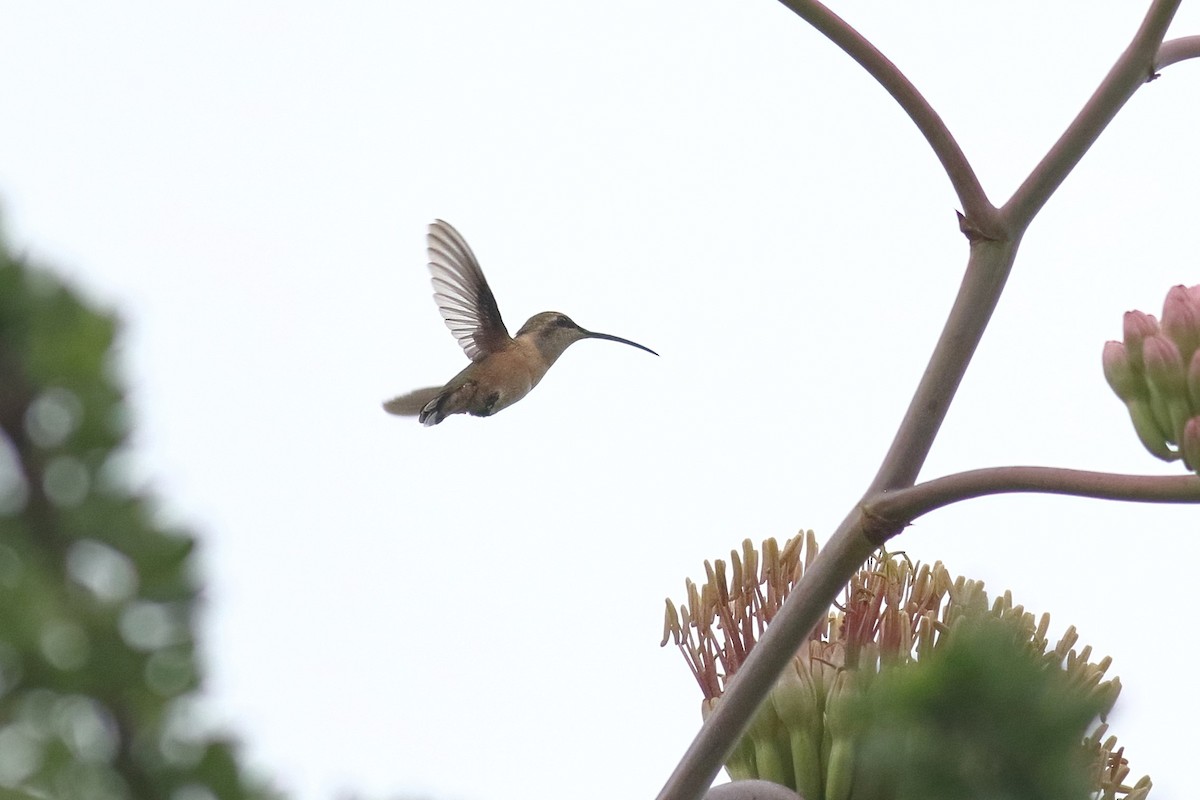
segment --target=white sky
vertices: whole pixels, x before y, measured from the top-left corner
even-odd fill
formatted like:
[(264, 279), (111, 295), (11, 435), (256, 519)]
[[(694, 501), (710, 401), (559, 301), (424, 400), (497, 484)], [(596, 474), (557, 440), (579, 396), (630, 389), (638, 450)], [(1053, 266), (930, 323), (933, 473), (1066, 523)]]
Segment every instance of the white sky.
[[(968, 249), (955, 224), (956, 198), (923, 140), (886, 94), (842, 53), (771, 0), (556, 2), (23, 2), (0, 0), (0, 205), (9, 242), (57, 268), (127, 319), (122, 359), (137, 412), (137, 463), (169, 515), (200, 533), (207, 572), (206, 637), (212, 712), (244, 740), (252, 763), (301, 800), (349, 791), (459, 799), (654, 797), (698, 726), (699, 694), (677, 652), (658, 649), (663, 599), (741, 542), (814, 527), (823, 541), (860, 495), (885, 451), (955, 292)], [(1100, 372), (1100, 351), (1131, 307), (1158, 314), (1169, 285), (1200, 283), (1196, 243), (1200, 64), (1186, 61), (1140, 91), (1033, 224), (998, 312), (922, 475), (1012, 463), (1177, 474), (1145, 453)], [(1012, 495), (964, 504), (921, 520), (895, 542), (919, 560), (937, 560), (1051, 617), (1056, 635), (1073, 622), (1126, 686), (1113, 724), (1138, 774), (1151, 773), (1161, 799), (1194, 792), (1192, 672), (1195, 510)], [(836, 5), (925, 91), (960, 141), (994, 202), (1002, 203), (1071, 118), (1136, 30), (1145, 3), (840, 2)], [(456, 224), (479, 256), (512, 331), (536, 311), (562, 310), (586, 327), (638, 340), (663, 357), (597, 341), (575, 345), (529, 398), (489, 420), (455, 417), (433, 430), (380, 411), (386, 396), (446, 380), (467, 363), (432, 304), (422, 237), (434, 216)], [(1178, 13), (1172, 36), (1200, 33), (1195, 4)]]

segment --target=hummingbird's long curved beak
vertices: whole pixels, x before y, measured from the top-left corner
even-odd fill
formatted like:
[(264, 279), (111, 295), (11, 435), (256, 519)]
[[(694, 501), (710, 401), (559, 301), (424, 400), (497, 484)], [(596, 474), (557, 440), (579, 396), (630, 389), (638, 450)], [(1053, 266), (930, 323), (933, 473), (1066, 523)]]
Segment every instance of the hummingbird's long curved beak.
[(580, 328), (586, 334), (586, 338), (595, 338), (618, 342), (643, 350), (659, 357), (658, 353), (645, 346), (624, 338), (608, 334), (593, 332)]

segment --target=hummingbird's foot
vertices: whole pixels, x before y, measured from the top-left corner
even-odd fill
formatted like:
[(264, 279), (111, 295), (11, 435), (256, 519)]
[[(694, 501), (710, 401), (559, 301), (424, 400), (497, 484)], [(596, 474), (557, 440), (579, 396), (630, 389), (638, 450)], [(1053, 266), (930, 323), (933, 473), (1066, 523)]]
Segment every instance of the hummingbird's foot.
[(493, 392), (485, 397), (482, 406), (471, 410), (470, 413), (475, 416), (484, 417), (491, 416), (497, 409), (495, 408), (500, 398), (500, 392)]

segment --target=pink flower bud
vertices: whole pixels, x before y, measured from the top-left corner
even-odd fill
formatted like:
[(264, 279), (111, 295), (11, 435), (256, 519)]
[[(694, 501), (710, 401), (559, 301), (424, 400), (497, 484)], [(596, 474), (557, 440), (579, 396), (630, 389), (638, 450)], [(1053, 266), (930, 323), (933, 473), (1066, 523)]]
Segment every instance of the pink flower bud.
[(1151, 406), (1160, 424), (1167, 434), (1167, 442), (1178, 445), (1184, 423), (1193, 415), (1188, 395), (1187, 374), (1183, 360), (1175, 343), (1163, 334), (1147, 337), (1143, 343), (1143, 352), (1146, 379), (1151, 393)]
[(1146, 338), (1143, 343), (1143, 357), (1146, 376), (1151, 386), (1166, 399), (1174, 399), (1186, 394), (1186, 376), (1183, 359), (1178, 347), (1172, 340), (1161, 334), (1156, 334)]
[(1200, 416), (1196, 416), (1189, 419), (1184, 426), (1180, 449), (1185, 464), (1191, 471), (1200, 471)]
[(1189, 396), (1191, 403), (1191, 409), (1200, 413), (1200, 349), (1193, 356), (1190, 363), (1187, 375), (1187, 380)]
[(1102, 357), (1104, 375), (1111, 388), (1121, 400), (1127, 402), (1132, 399), (1148, 397), (1148, 390), (1142, 377), (1134, 371), (1129, 361), (1125, 345), (1115, 341), (1108, 341), (1104, 346)]
[(1176, 460), (1180, 457), (1172, 448), (1167, 440), (1168, 436), (1159, 422), (1148, 401), (1134, 400), (1126, 403), (1134, 427), (1139, 439), (1150, 453), (1160, 459), (1168, 462)]
[(1142, 368), (1142, 343), (1146, 337), (1159, 333), (1159, 327), (1157, 319), (1152, 315), (1134, 310), (1125, 313), (1123, 323), (1123, 338), (1127, 351), (1128, 358), (1134, 370), (1140, 372)]
[(1200, 345), (1200, 301), (1191, 289), (1178, 284), (1170, 289), (1164, 303), (1162, 322), (1162, 331), (1173, 340), (1178, 347), (1185, 361), (1190, 361), (1192, 355)]

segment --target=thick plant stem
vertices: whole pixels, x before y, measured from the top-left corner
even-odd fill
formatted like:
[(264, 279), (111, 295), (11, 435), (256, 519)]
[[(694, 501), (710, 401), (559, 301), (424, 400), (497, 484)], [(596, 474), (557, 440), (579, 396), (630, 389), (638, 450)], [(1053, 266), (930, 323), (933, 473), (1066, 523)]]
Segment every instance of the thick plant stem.
[(944, 419), (954, 396), (995, 309), (1015, 258), (1018, 243), (978, 240), (972, 243), (966, 272), (950, 314), (891, 446), (866, 494), (866, 499), (881, 491), (913, 485)]
[(1142, 85), (1154, 78), (1157, 57), (1167, 29), (1181, 0), (1154, 0), (1134, 38), (1082, 109), (1061, 136), (1001, 210), (1001, 214), (1008, 225), (1024, 231), (1037, 213), (1124, 105)]
[(1200, 57), (1200, 35), (1194, 35), (1164, 42), (1160, 48), (1154, 63), (1154, 69), (1156, 73), (1168, 66), (1186, 60)]
[(929, 512), (963, 500), (992, 495), (1018, 492), (1062, 495), (1132, 502), (1157, 503), (1200, 503), (1200, 478), (1195, 475), (1177, 476), (1155, 476), (1127, 475), (1044, 467), (1011, 466), (979, 469), (944, 476), (906, 488), (883, 494), (869, 507), (869, 513), (878, 519), (911, 521)]

